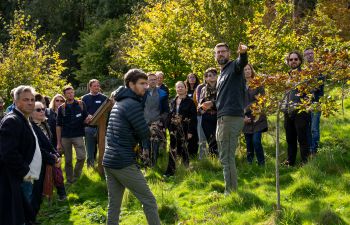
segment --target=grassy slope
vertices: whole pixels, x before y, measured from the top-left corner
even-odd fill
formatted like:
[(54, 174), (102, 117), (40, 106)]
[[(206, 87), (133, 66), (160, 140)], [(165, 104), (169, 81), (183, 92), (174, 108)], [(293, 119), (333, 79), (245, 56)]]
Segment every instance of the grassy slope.
[[(167, 158), (164, 153), (159, 163), (159, 167), (154, 170), (147, 170), (146, 175), (152, 190), (156, 197), (158, 203), (160, 216), (163, 224), (350, 224), (350, 154), (348, 150), (350, 146), (350, 102), (349, 98), (346, 102), (345, 116), (339, 116), (321, 120), (321, 138), (322, 146), (318, 155), (303, 167), (287, 168), (281, 167), (281, 202), (283, 209), (278, 217), (274, 210), (276, 196), (275, 190), (273, 128), (263, 136), (268, 165), (262, 168), (256, 165), (250, 166), (246, 164), (243, 148), (238, 152), (237, 163), (239, 174), (239, 191), (226, 197), (223, 194), (224, 184), (220, 163), (216, 160), (194, 161), (188, 170), (180, 166), (175, 177), (163, 180), (162, 173), (165, 169)], [(68, 201), (63, 203), (54, 201), (50, 207), (45, 200), (40, 215), (40, 221), (46, 224), (78, 225), (83, 224), (104, 224), (106, 219), (107, 199), (107, 193), (105, 181), (95, 171), (85, 169), (82, 178), (75, 184), (68, 188)], [(125, 191), (121, 219), (121, 224), (147, 224), (141, 205), (131, 193)], [(282, 147), (281, 161), (286, 157), (285, 143)]]

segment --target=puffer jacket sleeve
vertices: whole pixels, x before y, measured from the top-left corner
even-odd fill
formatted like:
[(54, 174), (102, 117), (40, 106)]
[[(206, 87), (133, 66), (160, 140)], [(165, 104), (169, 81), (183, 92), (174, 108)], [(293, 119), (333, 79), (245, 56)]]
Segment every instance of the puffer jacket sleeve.
[(128, 108), (126, 116), (128, 120), (133, 128), (138, 139), (141, 141), (144, 148), (149, 149), (149, 147), (148, 140), (150, 135), (150, 131), (146, 122), (143, 111), (141, 103), (136, 103), (131, 105)]

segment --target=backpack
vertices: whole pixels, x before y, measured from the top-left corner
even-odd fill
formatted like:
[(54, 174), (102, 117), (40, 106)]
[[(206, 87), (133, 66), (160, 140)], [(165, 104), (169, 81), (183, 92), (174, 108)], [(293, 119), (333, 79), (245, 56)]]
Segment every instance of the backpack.
[[(80, 100), (76, 100), (78, 102), (79, 108), (80, 106), (82, 113), (84, 110), (84, 103)], [(66, 103), (63, 103), (62, 106), (62, 115), (65, 116), (65, 113)]]

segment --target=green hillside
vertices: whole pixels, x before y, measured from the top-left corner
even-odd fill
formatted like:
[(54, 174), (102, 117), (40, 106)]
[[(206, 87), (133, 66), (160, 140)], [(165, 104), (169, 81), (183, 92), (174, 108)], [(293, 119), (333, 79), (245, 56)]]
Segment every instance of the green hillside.
[[(212, 159), (192, 162), (189, 169), (180, 166), (177, 171), (176, 176), (164, 179), (162, 175), (165, 170), (167, 159), (167, 154), (163, 153), (157, 169), (147, 169), (145, 173), (151, 188), (156, 197), (158, 203), (160, 216), (163, 224), (331, 224), (350, 224), (350, 151), (350, 99), (346, 99), (345, 104), (345, 117), (340, 113), (327, 119), (321, 117), (321, 148), (316, 157), (312, 158), (308, 164), (304, 166), (299, 165), (294, 168), (281, 167), (281, 197), (282, 211), (278, 216), (275, 210), (276, 195), (275, 191), (274, 142), (272, 124), (269, 132), (264, 134), (263, 141), (267, 158), (266, 167), (251, 166), (246, 163), (243, 144), (237, 156), (237, 164), (239, 175), (239, 191), (228, 196), (223, 195), (224, 185), (221, 166), (217, 159)], [(44, 203), (39, 216), (39, 221), (46, 225), (53, 224), (71, 225), (104, 224), (106, 219), (107, 201), (107, 192), (105, 180), (94, 171), (85, 169), (83, 175), (79, 181), (68, 188), (68, 202), (59, 202), (55, 198), (52, 204)], [(131, 193), (125, 192), (120, 224), (147, 224), (140, 203)], [(281, 160), (286, 158), (286, 149), (284, 135), (282, 135)]]

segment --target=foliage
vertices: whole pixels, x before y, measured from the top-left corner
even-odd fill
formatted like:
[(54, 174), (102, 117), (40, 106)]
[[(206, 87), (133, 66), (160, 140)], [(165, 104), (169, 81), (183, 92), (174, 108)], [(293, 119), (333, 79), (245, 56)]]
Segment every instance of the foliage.
[(166, 75), (165, 80), (171, 88), (176, 80), (184, 79), (189, 72), (194, 72), (202, 74), (208, 67), (212, 67), (216, 64), (213, 57), (213, 47), (219, 42), (225, 41), (235, 49), (240, 41), (246, 41), (245, 30), (246, 26), (241, 20), (248, 20), (252, 17), (254, 9), (260, 1), (239, 1), (239, 2), (223, 0), (214, 1), (212, 0), (206, 1), (202, 0), (196, 1), (187, 0), (183, 1), (155, 1), (149, 0), (146, 7), (137, 9), (129, 19), (127, 25), (128, 31), (123, 38), (127, 41), (124, 48), (125, 54), (124, 58), (130, 65), (142, 68), (148, 71), (162, 70)]
[(113, 54), (118, 51), (118, 47), (115, 42), (118, 36), (123, 32), (124, 28), (123, 24), (124, 20), (121, 19), (117, 20), (109, 20), (104, 23), (100, 25), (95, 25), (88, 31), (81, 32), (80, 36), (79, 47), (74, 52), (78, 57), (78, 61), (80, 64), (80, 70), (76, 70), (76, 78), (82, 83), (87, 83), (91, 79), (95, 79), (104, 80), (108, 77), (109, 71), (109, 67), (112, 66), (119, 68), (123, 66), (122, 63), (117, 64), (117, 60), (113, 59)]
[[(314, 12), (301, 19), (297, 19), (293, 17), (293, 5), (282, 1), (277, 1), (273, 8), (265, 6), (264, 12), (257, 12), (252, 22), (248, 22), (248, 30), (249, 44), (254, 48), (250, 51), (249, 58), (250, 62), (260, 71), (268, 75), (260, 76), (256, 76), (255, 80), (251, 83), (252, 87), (264, 86), (266, 90), (266, 95), (257, 97), (260, 99), (252, 106), (257, 113), (261, 112), (263, 107), (270, 113), (275, 112), (279, 104), (285, 95), (286, 91), (297, 88), (301, 96), (308, 96), (298, 106), (299, 111), (322, 110), (323, 115), (328, 116), (338, 109), (335, 99), (329, 96), (325, 96), (317, 103), (312, 104), (312, 91), (318, 88), (324, 83), (318, 79), (321, 74), (326, 77), (327, 82), (333, 83), (344, 82), (350, 79), (349, 66), (350, 62), (350, 58), (348, 50), (350, 43), (342, 40), (339, 35), (340, 30), (336, 28), (334, 21), (326, 15), (317, 7)], [(318, 57), (315, 62), (304, 68), (301, 72), (285, 73), (288, 69), (287, 65), (282, 61), (285, 61), (287, 53), (293, 50), (302, 50), (307, 47), (315, 47)], [(271, 10), (275, 11), (274, 12), (271, 19)]]
[(45, 36), (37, 36), (39, 26), (30, 27), (30, 16), (25, 16), (23, 11), (15, 11), (14, 20), (6, 27), (10, 37), (8, 42), (2, 47), (0, 55), (0, 85), (4, 95), (8, 97), (11, 89), (19, 85), (32, 85), (40, 94), (51, 96), (61, 91), (61, 87), (67, 82), (59, 76), (66, 69), (63, 65), (64, 61), (60, 58), (60, 54), (54, 50), (55, 46), (45, 40)]

